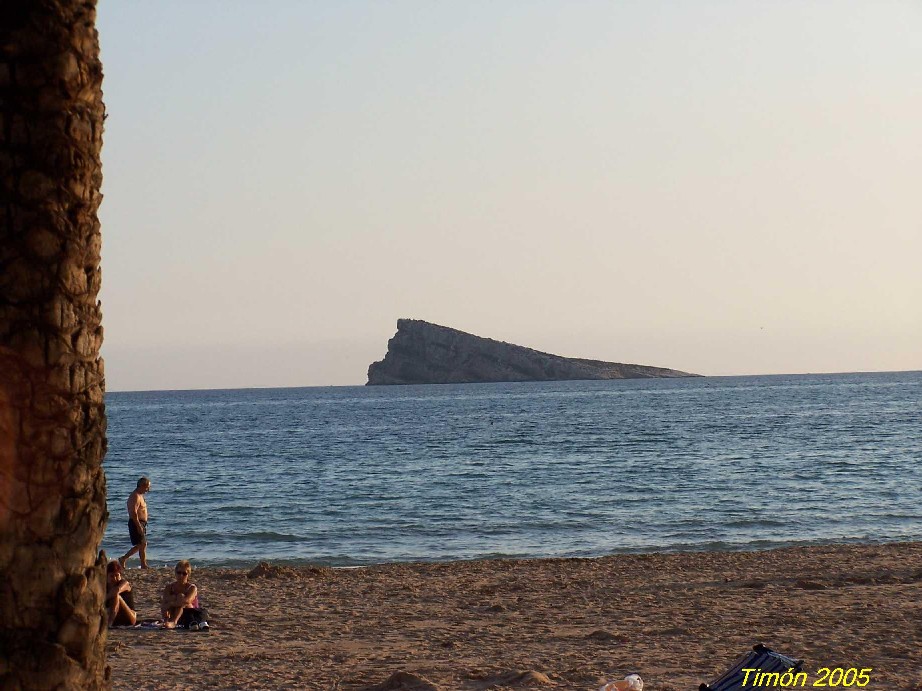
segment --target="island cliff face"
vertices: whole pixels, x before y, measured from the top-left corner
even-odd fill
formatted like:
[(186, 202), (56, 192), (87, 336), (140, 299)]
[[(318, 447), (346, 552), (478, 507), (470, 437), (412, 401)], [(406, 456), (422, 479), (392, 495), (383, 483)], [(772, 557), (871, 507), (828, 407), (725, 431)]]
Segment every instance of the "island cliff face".
[(401, 319), (397, 321), (397, 333), (388, 341), (388, 350), (383, 360), (370, 364), (367, 385), (464, 383), (493, 382), (585, 380), (700, 376), (666, 368), (561, 357), (524, 347), (477, 336), (453, 329), (419, 320)]

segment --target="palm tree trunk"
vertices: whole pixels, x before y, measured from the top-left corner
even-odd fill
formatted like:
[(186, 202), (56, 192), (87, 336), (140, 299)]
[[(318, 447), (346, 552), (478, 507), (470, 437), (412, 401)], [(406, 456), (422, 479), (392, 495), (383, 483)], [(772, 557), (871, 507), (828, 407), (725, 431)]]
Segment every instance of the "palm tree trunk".
[(102, 74), (95, 20), (95, 0), (0, 0), (0, 689), (100, 689), (109, 686), (105, 661), (104, 556), (96, 557), (107, 519), (102, 459), (106, 450), (103, 365), (98, 353), (102, 338), (101, 315), (97, 299), (100, 282), (100, 235), (97, 211), (101, 198), (100, 154), (104, 113), (101, 89)]

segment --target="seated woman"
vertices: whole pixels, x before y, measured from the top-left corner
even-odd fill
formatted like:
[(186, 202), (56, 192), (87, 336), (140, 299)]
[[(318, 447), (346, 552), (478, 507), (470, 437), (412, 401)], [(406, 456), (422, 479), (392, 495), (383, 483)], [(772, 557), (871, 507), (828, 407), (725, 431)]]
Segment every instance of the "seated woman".
[(137, 617), (131, 584), (122, 577), (122, 565), (114, 559), (107, 564), (106, 598), (105, 605), (109, 626), (132, 626), (136, 623)]
[(185, 626), (194, 630), (208, 630), (209, 625), (204, 619), (204, 610), (200, 609), (197, 588), (190, 580), (192, 568), (189, 560), (180, 560), (175, 567), (175, 581), (165, 587), (161, 600), (161, 613), (165, 628), (174, 628), (178, 626)]

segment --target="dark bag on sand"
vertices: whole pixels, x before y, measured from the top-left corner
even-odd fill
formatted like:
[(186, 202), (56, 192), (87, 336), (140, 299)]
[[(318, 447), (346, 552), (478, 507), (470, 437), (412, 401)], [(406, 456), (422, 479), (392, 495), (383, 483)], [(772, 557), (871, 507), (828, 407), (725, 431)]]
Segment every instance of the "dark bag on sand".
[(184, 609), (177, 623), (178, 627), (184, 627), (188, 628), (191, 623), (200, 624), (207, 619), (207, 611), (202, 608), (190, 608), (188, 607)]
[(782, 674), (789, 671), (793, 674), (800, 673), (803, 662), (777, 653), (761, 644), (757, 644), (752, 651), (740, 657), (730, 669), (710, 684), (703, 684), (699, 685), (699, 691), (748, 691), (758, 685), (755, 669), (758, 673), (775, 674)]

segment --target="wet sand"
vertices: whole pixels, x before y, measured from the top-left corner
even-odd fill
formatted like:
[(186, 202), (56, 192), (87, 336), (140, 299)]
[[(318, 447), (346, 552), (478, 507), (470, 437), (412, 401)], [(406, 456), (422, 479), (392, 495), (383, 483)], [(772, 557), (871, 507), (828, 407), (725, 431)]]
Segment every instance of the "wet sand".
[[(253, 569), (201, 568), (192, 573), (213, 628), (209, 631), (110, 630), (107, 645), (114, 689), (238, 688), (243, 689), (439, 689), (443, 691), (515, 688), (591, 690), (634, 671), (643, 676), (646, 691), (692, 690), (720, 674), (758, 641), (784, 654), (804, 660), (811, 688), (821, 667), (872, 668), (867, 689), (878, 691), (922, 691), (922, 542), (883, 545), (841, 545), (740, 553), (696, 553), (613, 556), (595, 559), (507, 560), (383, 565), (358, 569), (265, 567)], [(128, 569), (127, 576), (134, 586), (140, 617), (157, 617), (159, 593), (171, 579), (171, 569)]]

